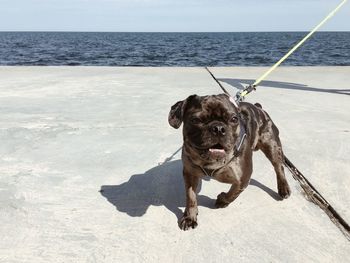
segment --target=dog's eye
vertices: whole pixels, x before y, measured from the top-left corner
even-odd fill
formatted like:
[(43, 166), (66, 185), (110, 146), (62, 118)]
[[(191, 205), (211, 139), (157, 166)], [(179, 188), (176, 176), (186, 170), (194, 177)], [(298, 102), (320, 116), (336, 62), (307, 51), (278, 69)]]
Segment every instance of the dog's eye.
[(238, 117), (235, 115), (232, 116), (230, 121), (233, 123), (238, 123)]
[(194, 124), (199, 124), (201, 121), (201, 119), (197, 117), (193, 117), (192, 119), (191, 117), (191, 123)]

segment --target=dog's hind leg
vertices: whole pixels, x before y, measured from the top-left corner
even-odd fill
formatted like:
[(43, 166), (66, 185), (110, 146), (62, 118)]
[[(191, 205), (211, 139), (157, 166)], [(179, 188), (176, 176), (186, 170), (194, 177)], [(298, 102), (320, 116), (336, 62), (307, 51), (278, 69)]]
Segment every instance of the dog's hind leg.
[[(284, 157), (280, 140), (278, 136), (278, 129), (276, 133), (267, 132), (262, 135), (260, 141), (259, 139), (258, 148), (262, 151), (272, 164), (276, 173), (277, 181), (278, 194), (284, 199), (289, 198), (291, 191), (285, 176), (283, 164), (283, 159)], [(273, 128), (277, 129), (276, 127)]]

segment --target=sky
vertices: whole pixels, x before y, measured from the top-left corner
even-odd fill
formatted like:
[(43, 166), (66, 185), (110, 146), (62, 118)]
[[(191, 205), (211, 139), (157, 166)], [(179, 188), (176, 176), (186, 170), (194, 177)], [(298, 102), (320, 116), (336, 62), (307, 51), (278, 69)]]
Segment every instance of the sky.
[[(339, 4), (342, 0), (0, 0), (0, 31), (90, 31), (97, 32), (101, 31), (108, 32), (235, 32), (276, 31), (308, 31), (318, 24), (325, 16)], [(322, 27), (320, 31), (350, 31), (350, 0), (342, 8), (327, 24)]]

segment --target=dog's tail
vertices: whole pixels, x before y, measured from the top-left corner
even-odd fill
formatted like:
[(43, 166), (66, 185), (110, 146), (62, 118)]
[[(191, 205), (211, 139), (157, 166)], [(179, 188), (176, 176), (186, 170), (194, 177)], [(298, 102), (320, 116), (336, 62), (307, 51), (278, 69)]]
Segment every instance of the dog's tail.
[(255, 103), (254, 105), (259, 108), (262, 109), (262, 105), (259, 103)]

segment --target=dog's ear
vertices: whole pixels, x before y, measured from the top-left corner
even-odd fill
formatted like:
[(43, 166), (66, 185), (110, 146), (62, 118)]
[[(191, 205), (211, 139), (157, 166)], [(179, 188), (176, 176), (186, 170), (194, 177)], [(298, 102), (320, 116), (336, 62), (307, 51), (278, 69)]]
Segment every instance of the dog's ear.
[(259, 108), (262, 109), (262, 105), (259, 103), (255, 103), (254, 105)]
[(171, 108), (168, 117), (168, 121), (170, 125), (171, 126), (176, 129), (178, 129), (181, 125), (186, 107), (190, 100), (197, 96), (198, 95), (192, 95), (185, 99), (186, 100), (176, 102)]

